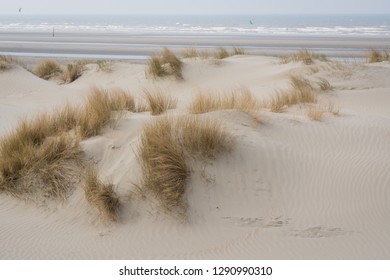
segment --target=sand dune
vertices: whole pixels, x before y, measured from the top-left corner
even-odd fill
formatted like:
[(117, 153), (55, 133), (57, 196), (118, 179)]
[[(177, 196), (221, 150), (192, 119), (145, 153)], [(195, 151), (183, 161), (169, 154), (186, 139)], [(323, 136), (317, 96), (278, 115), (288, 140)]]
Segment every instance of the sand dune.
[[(189, 114), (188, 107), (199, 90), (223, 94), (244, 86), (263, 104), (279, 90), (290, 88), (289, 75), (302, 75), (309, 80), (317, 92), (320, 106), (328, 106), (329, 102), (340, 111), (339, 117), (327, 111), (319, 122), (309, 119), (306, 112), (311, 105), (303, 104), (294, 105), (279, 113), (273, 113), (267, 108), (259, 108), (257, 112), (261, 123), (245, 112), (230, 109), (205, 113), (198, 117), (218, 120), (234, 137), (234, 147), (231, 152), (224, 152), (212, 161), (189, 160), (191, 174), (187, 182), (185, 199), (188, 203), (187, 217), (184, 221), (166, 213), (152, 197), (142, 198), (135, 186), (140, 182), (142, 172), (138, 158), (139, 137), (145, 124), (159, 117), (146, 112), (129, 112), (114, 126), (105, 128), (102, 134), (82, 141), (81, 146), (86, 161), (96, 165), (102, 179), (112, 182), (121, 202), (120, 221), (116, 223), (102, 222), (97, 212), (85, 200), (82, 189), (77, 186), (65, 202), (36, 205), (0, 193), (0, 258), (5, 259), (388, 259), (390, 255), (390, 212), (388, 208), (390, 197), (390, 126), (389, 63), (363, 64), (345, 64), (318, 61), (313, 65), (298, 63), (280, 64), (278, 58), (243, 55), (230, 57), (216, 64), (211, 60), (185, 60), (182, 82), (172, 78), (152, 80), (145, 78), (145, 65), (120, 62), (114, 63), (110, 73), (98, 71), (95, 64), (88, 64), (81, 78), (70, 84), (59, 85), (54, 81), (43, 81), (19, 66), (0, 74), (0, 104), (1, 136), (5, 136), (22, 116), (31, 118), (40, 112), (50, 110), (68, 101), (73, 104), (83, 102), (92, 86), (129, 89), (138, 101), (143, 99), (143, 89), (161, 89), (178, 100), (177, 108), (169, 110), (165, 115), (179, 116)], [(321, 92), (316, 84), (320, 78), (326, 78), (334, 88), (330, 91)]]

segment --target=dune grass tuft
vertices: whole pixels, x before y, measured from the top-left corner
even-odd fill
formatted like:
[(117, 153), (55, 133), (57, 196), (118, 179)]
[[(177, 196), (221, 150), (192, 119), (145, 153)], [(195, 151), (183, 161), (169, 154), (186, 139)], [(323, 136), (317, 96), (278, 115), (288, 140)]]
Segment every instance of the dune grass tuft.
[(112, 63), (110, 61), (102, 60), (97, 60), (96, 63), (98, 67), (98, 71), (100, 71), (108, 73), (112, 71)]
[(148, 61), (147, 76), (154, 77), (152, 78), (160, 77), (164, 77), (169, 75), (167, 70), (163, 67), (163, 63), (162, 59), (158, 56), (155, 55), (151, 57), (150, 58)]
[(304, 50), (297, 51), (299, 52), (295, 54), (293, 59), (295, 60), (293, 61), (301, 61), (306, 65), (310, 65), (314, 63), (314, 60), (312, 52), (311, 52), (306, 49), (302, 49)]
[(176, 120), (175, 126), (177, 131), (177, 137), (188, 155), (195, 158), (199, 157), (202, 159), (215, 159), (218, 154), (224, 151), (231, 152), (233, 145), (233, 138), (222, 126), (220, 122), (207, 120), (203, 120), (195, 116), (185, 116)]
[(329, 91), (333, 89), (333, 87), (327, 79), (323, 78), (319, 78), (320, 81), (318, 83), (319, 86), (322, 91)]
[(60, 134), (65, 133), (76, 128), (78, 124), (79, 119), (82, 113), (82, 107), (80, 106), (73, 106), (68, 103), (61, 108), (55, 109), (54, 112), (51, 117), (51, 126), (52, 134)]
[(195, 98), (190, 105), (189, 110), (192, 114), (200, 114), (212, 111), (226, 109), (224, 108), (228, 106), (226, 104), (222, 104), (222, 99), (218, 96), (212, 96), (216, 94), (212, 93), (210, 93), (203, 91), (199, 91), (196, 96)]
[(79, 118), (78, 125), (79, 132), (82, 138), (86, 138), (98, 135), (103, 127), (108, 124), (111, 118), (110, 99), (108, 92), (105, 90), (93, 87), (90, 94), (87, 97), (87, 101), (82, 110)]
[(213, 111), (232, 109), (234, 108), (235, 102), (234, 96), (230, 95), (223, 97), (219, 94), (213, 93), (214, 92), (199, 91), (192, 103), (190, 105), (189, 109), (192, 114), (201, 114)]
[(114, 88), (108, 91), (109, 97), (109, 106), (111, 111), (130, 111), (134, 112), (135, 110), (135, 101), (133, 96), (131, 93), (120, 88)]
[(370, 63), (374, 63), (386, 61), (389, 61), (389, 52), (387, 51), (381, 51), (383, 52), (373, 49), (371, 49), (368, 54), (368, 62)]
[(306, 65), (310, 65), (314, 64), (315, 60), (326, 61), (327, 61), (327, 59), (325, 55), (321, 55), (315, 54), (312, 52), (306, 49), (302, 49), (297, 52), (296, 53), (284, 56), (281, 57), (280, 61), (282, 64), (286, 64), (292, 62), (302, 62)]
[(45, 79), (47, 80), (63, 72), (60, 65), (56, 61), (49, 59), (45, 59), (40, 62), (35, 69), (34, 72), (37, 76), (43, 79)]
[(229, 52), (224, 48), (223, 47), (219, 47), (215, 52), (214, 54), (214, 58), (218, 60), (220, 60), (226, 58), (230, 56)]
[(107, 90), (102, 88), (92, 87), (90, 95), (88, 95), (86, 103), (82, 109), (78, 118), (78, 124), (77, 122), (78, 131), (83, 138), (91, 137), (99, 134), (103, 127), (110, 123), (112, 111), (135, 111), (135, 106), (134, 99), (131, 95), (120, 89)]
[(253, 115), (260, 107), (259, 103), (248, 88), (243, 87), (239, 89), (234, 90), (229, 93), (222, 94), (218, 94), (211, 92), (200, 91), (190, 105), (189, 110), (192, 114), (200, 114), (212, 111), (225, 110), (229, 109), (233, 109), (245, 112)]
[(37, 136), (32, 133), (34, 124), (25, 123), (21, 126), (13, 133), (2, 139), (0, 149), (0, 190), (10, 195), (28, 200), (39, 201), (43, 201), (46, 199), (65, 199), (70, 191), (73, 187), (73, 181), (78, 172), (77, 167), (79, 160), (80, 151), (78, 139), (66, 136), (59, 136), (43, 138), (41, 135)]
[(87, 97), (86, 103), (82, 108), (79, 117), (78, 116), (77, 128), (82, 138), (86, 138), (98, 135), (104, 127), (112, 122), (112, 111), (118, 111), (121, 113), (120, 117), (123, 117), (123, 112), (128, 111), (136, 112), (134, 97), (128, 92), (119, 88), (107, 89), (92, 87), (91, 92)]
[(309, 65), (310, 65), (314, 63), (313, 53), (309, 51), (306, 49), (305, 49), (297, 52), (294, 56), (293, 60), (296, 61), (302, 61), (304, 64)]
[(233, 55), (244, 55), (246, 54), (244, 49), (239, 47), (234, 47), (233, 50)]
[(152, 92), (150, 90), (144, 89), (144, 95), (152, 115), (159, 115), (170, 109), (172, 109), (176, 108), (177, 102), (177, 100), (166, 94), (166, 93), (159, 89), (157, 89)]
[(65, 83), (71, 83), (77, 79), (81, 76), (83, 71), (84, 71), (85, 64), (84, 64), (80, 62), (75, 62), (67, 65), (66, 71), (62, 73), (61, 80)]
[(231, 151), (233, 144), (233, 138), (227, 131), (223, 129), (220, 123), (202, 119), (197, 116), (185, 116), (177, 119), (166, 117), (160, 117), (145, 126), (140, 138), (139, 153), (139, 157), (143, 173), (143, 177), (141, 185), (148, 191), (154, 194), (156, 198), (160, 201), (162, 207), (169, 212), (181, 215), (186, 213), (186, 203), (184, 196), (186, 189), (186, 184), (190, 174), (190, 169), (187, 163), (189, 158), (200, 159), (215, 159), (218, 153), (225, 151)]
[(67, 104), (60, 109), (55, 110), (52, 115), (44, 113), (31, 120), (23, 120), (11, 134), (2, 141), (2, 145), (7, 145), (7, 150), (13, 150), (23, 146), (23, 142), (32, 143), (32, 145), (41, 145), (44, 140), (48, 137), (60, 135), (76, 128), (80, 130), (81, 136), (86, 137), (97, 135), (100, 131), (102, 127), (108, 124), (110, 120), (112, 111), (135, 111), (134, 97), (122, 89), (117, 88), (109, 90), (93, 87), (90, 94), (87, 98), (86, 103), (82, 106), (72, 106)]
[(291, 89), (286, 90), (282, 91), (277, 91), (276, 96), (273, 97), (269, 103), (269, 107), (272, 112), (279, 112), (283, 111), (287, 107), (295, 104), (302, 103), (315, 103), (317, 100), (316, 94), (312, 86), (308, 80), (301, 76), (291, 76), (290, 81)]
[(382, 61), (382, 56), (381, 52), (380, 52), (377, 50), (371, 49), (369, 53), (369, 55), (368, 62), (371, 63), (382, 62), (383, 60)]
[[(2, 178), (8, 182), (12, 182), (18, 179), (21, 175), (21, 171), (34, 163), (39, 162), (39, 157), (38, 153), (43, 145), (52, 139), (58, 147), (63, 147), (66, 143), (67, 138), (60, 138), (61, 141), (57, 143), (53, 139), (64, 136), (64, 133), (72, 129), (76, 126), (79, 111), (67, 105), (62, 110), (58, 110), (56, 114), (51, 115), (47, 114), (41, 114), (31, 120), (25, 120), (21, 121), (14, 131), (3, 138), (0, 143), (0, 171)], [(49, 155), (49, 151), (44, 152)], [(71, 151), (70, 147), (67, 151)], [(49, 148), (51, 147), (45, 144)]]
[(137, 100), (136, 105), (135, 112), (139, 113), (143, 112), (147, 112), (151, 110), (147, 100), (146, 101), (144, 96), (143, 96)]
[(179, 79), (183, 79), (182, 72), (183, 64), (181, 60), (172, 52), (168, 48), (164, 48), (162, 54), (159, 56), (156, 55), (151, 57), (148, 62), (148, 66), (146, 72), (146, 76), (153, 78), (169, 76), (173, 76)]
[(269, 101), (268, 107), (270, 108), (271, 112), (279, 113), (285, 111), (283, 110), (291, 104), (290, 99), (290, 92), (286, 91), (278, 90), (275, 92), (275, 96)]
[(326, 113), (327, 112), (320, 107), (318, 106), (311, 106), (307, 111), (307, 115), (311, 120), (318, 121), (322, 120)]
[(169, 74), (174, 76), (179, 79), (183, 79), (182, 72), (183, 63), (182, 62), (176, 55), (167, 48), (164, 48), (163, 51), (162, 57), (164, 62), (169, 65)]
[(13, 133), (7, 138), (12, 140), (10, 142), (17, 146), (21, 143), (19, 137), (36, 145), (40, 145), (46, 137), (57, 136), (75, 129), (84, 138), (94, 136), (100, 133), (101, 129), (111, 121), (111, 111), (135, 111), (134, 97), (122, 89), (116, 88), (108, 90), (93, 87), (90, 94), (87, 98), (86, 103), (82, 106), (72, 106), (66, 103), (62, 108), (54, 110), (54, 114), (41, 114), (29, 121), (25, 120), (20, 123)]
[(96, 207), (100, 214), (103, 219), (109, 220), (114, 222), (118, 221), (119, 210), (120, 206), (120, 202), (118, 197), (114, 191), (112, 184), (106, 184), (101, 181), (98, 177), (97, 171), (93, 167), (88, 167), (85, 173), (85, 177), (83, 186), (86, 199), (93, 207)]
[(302, 76), (297, 75), (294, 75), (290, 76), (290, 83), (293, 89), (299, 93), (300, 98), (300, 102), (315, 102), (316, 97), (314, 93), (313, 88), (310, 82)]
[(318, 121), (322, 120), (325, 116), (326, 115), (332, 114), (334, 116), (340, 116), (340, 109), (335, 107), (335, 105), (333, 103), (329, 102), (328, 105), (319, 105), (311, 106), (307, 109), (306, 113), (309, 118), (309, 119), (313, 120)]
[(291, 55), (284, 55), (280, 56), (279, 60), (280, 64), (287, 64), (291, 62), (292, 60)]
[(13, 65), (18, 64), (18, 61), (14, 58), (10, 56), (0, 55), (0, 71), (4, 71), (10, 69)]
[(187, 48), (182, 51), (182, 57), (185, 58), (198, 58), (199, 56), (199, 54), (196, 48)]
[(42, 118), (38, 121), (32, 121), (24, 120), (19, 124), (15, 130), (5, 137), (2, 138), (0, 142), (0, 173), (3, 180), (10, 183), (16, 181), (20, 177), (19, 171), (23, 169), (27, 162), (29, 162), (33, 155), (34, 148), (42, 144), (48, 133), (48, 123), (46, 119)]
[(183, 199), (187, 178), (189, 177), (190, 171), (185, 159), (184, 151), (174, 138), (172, 134), (172, 124), (169, 118), (165, 117), (159, 118), (155, 121), (146, 125), (143, 130), (140, 140), (139, 152), (143, 173), (143, 177), (142, 184), (146, 189), (151, 191), (161, 203), (164, 209), (171, 211), (178, 210), (183, 213), (185, 206)]

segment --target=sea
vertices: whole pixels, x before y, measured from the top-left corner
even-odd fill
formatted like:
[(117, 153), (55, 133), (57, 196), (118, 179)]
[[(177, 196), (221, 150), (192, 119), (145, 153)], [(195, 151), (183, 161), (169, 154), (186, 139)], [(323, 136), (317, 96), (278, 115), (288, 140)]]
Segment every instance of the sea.
[(20, 13), (12, 15), (0, 15), (0, 55), (25, 56), (69, 57), (142, 60), (146, 60), (161, 47), (168, 47), (178, 50), (194, 46), (200, 49), (211, 49), (236, 46), (242, 47), (251, 54), (266, 55), (280, 55), (301, 49), (309, 49), (333, 58), (353, 59), (366, 56), (366, 52), (371, 48), (390, 51), (390, 15), (233, 15), (31, 15)]
[(390, 14), (384, 15), (358, 15), (352, 14), (344, 15), (340, 14), (336, 15), (29, 15), (21, 13), (13, 15), (0, 15), (0, 33), (33, 32), (51, 32), (54, 28), (56, 32), (73, 33), (110, 33), (143, 34), (179, 34), (210, 35), (218, 34), (231, 35), (236, 35), (298, 36), (330, 36), (334, 37), (341, 36), (390, 38)]

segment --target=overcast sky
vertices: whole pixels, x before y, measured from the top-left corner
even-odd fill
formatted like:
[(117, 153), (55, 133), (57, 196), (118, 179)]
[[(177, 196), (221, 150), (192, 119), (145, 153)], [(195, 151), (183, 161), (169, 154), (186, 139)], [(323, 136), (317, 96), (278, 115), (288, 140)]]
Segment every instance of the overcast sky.
[(390, 14), (390, 0), (279, 0), (102, 0), (0, 0), (0, 14), (9, 14), (18, 13), (18, 9), (21, 7), (23, 13), (28, 14), (288, 14), (292, 13), (297, 14), (307, 13), (311, 14), (332, 13), (385, 13)]

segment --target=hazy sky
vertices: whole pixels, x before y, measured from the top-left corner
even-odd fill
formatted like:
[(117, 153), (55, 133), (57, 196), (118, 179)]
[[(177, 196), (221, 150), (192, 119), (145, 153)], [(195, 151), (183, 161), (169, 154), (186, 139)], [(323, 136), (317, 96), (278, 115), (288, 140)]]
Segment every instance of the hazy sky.
[(103, 13), (114, 14), (221, 14), (261, 14), (322, 13), (385, 13), (390, 14), (390, 0), (284, 0), (102, 0), (0, 0), (0, 14), (9, 14), (18, 13), (18, 9), (21, 7), (23, 13), (28, 14), (99, 14)]

